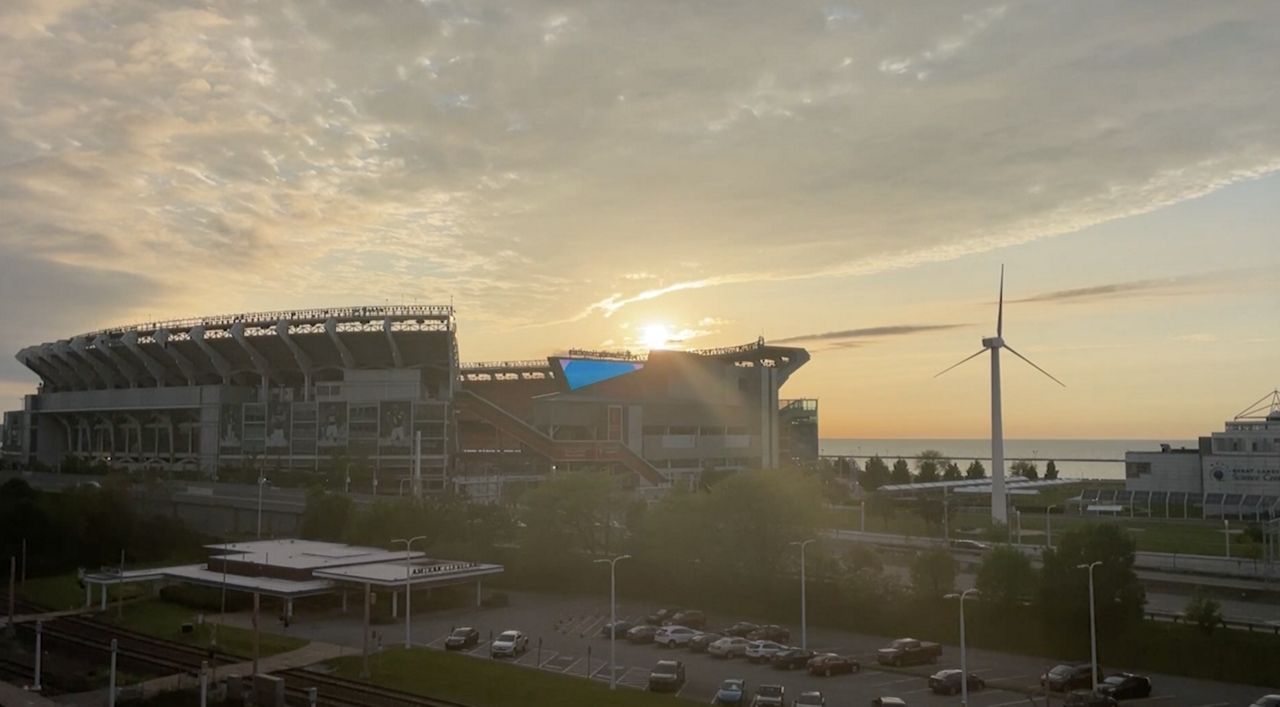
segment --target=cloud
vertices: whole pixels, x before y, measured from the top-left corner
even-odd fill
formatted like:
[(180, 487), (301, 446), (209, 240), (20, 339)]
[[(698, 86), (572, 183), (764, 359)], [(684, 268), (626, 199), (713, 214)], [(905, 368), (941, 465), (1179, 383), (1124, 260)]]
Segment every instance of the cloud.
[(1269, 120), (1280, 108), (1277, 3), (1201, 3), (1170, 12), (1162, 1), (1070, 3), (952, 1), (880, 4), (746, 0), (729, 14), (716, 4), (435, 2), (334, 4), (235, 0), (190, 8), (146, 0), (0, 3), (0, 244), (60, 266), (105, 270), (155, 279), (147, 304), (159, 315), (181, 316), (190, 301), (215, 309), (380, 300), (455, 301), (471, 321), (502, 327), (609, 317), (624, 308), (713, 288), (884, 272), (1069, 233), (1092, 224), (1149, 211), (1280, 170), (1280, 137)]
[(903, 336), (953, 329), (968, 326), (968, 324), (926, 324), (922, 325), (897, 325), (870, 327), (797, 335), (771, 340), (775, 344), (811, 341), (842, 341), (842, 346), (856, 346), (858, 340), (875, 339), (886, 337)]
[(1274, 286), (1273, 275), (1265, 268), (1243, 268), (1234, 270), (1159, 278), (1126, 281), (1086, 287), (1051, 291), (1009, 301), (1012, 303), (1070, 303), (1119, 298), (1184, 295), (1223, 290), (1244, 290), (1260, 285)]

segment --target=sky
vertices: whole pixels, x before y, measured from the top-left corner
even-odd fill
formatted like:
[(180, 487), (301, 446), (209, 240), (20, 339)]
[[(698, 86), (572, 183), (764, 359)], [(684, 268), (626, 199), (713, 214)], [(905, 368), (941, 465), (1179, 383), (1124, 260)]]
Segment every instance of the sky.
[(765, 339), (807, 347), (814, 357), (784, 388), (784, 397), (819, 397), (823, 437), (981, 438), (989, 433), (989, 372), (982, 356), (936, 379), (993, 333), (1000, 268), (1006, 266), (1005, 339), (1066, 384), (1064, 389), (1008, 355), (1004, 357), (1005, 426), (1008, 437), (1184, 439), (1207, 433), (1280, 383), (1280, 51), (1280, 2), (1195, 1), (821, 2), (754, 0), (679, 2), (250, 1), (7, 0), (0, 16), (0, 408), (15, 408), (37, 379), (10, 356), (24, 346), (131, 322), (233, 312), (349, 304), (454, 303), (464, 360), (525, 359), (572, 348), (712, 347)]

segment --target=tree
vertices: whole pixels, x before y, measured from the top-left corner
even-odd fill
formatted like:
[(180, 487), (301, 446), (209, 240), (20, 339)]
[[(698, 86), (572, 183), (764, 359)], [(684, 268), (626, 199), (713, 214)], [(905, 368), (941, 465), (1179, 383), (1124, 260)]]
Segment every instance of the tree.
[(917, 469), (916, 482), (923, 483), (935, 482), (939, 480), (939, 470), (947, 460), (943, 456), (938, 450), (925, 450), (920, 453), (916, 463)]
[(1029, 558), (1023, 553), (1010, 545), (999, 545), (984, 556), (979, 566), (975, 584), (984, 600), (999, 609), (1008, 609), (1032, 598), (1035, 593), (1036, 572)]
[(917, 553), (911, 562), (910, 571), (913, 588), (921, 597), (938, 598), (953, 590), (957, 569), (957, 562), (947, 549), (933, 549)]
[(873, 456), (866, 464), (863, 472), (860, 477), (860, 483), (863, 489), (867, 491), (874, 491), (886, 484), (889, 483), (890, 471), (885, 462), (878, 456)]
[(308, 493), (305, 508), (300, 522), (299, 533), (305, 539), (333, 541), (340, 541), (346, 538), (352, 518), (354, 505), (350, 497), (346, 494), (332, 493), (322, 490), (314, 490)]
[(980, 461), (975, 459), (968, 467), (965, 473), (966, 479), (973, 480), (982, 479), (986, 477), (986, 472), (985, 468)]
[(867, 500), (866, 512), (870, 515), (878, 516), (882, 519), (883, 527), (887, 530), (889, 526), (889, 521), (896, 517), (897, 504), (892, 497), (881, 493), (872, 493)]
[[(1098, 625), (1106, 625), (1112, 634), (1118, 634), (1142, 621), (1145, 592), (1134, 571), (1135, 541), (1124, 529), (1114, 524), (1104, 523), (1081, 527), (1067, 532), (1056, 546), (1043, 551), (1038, 603), (1046, 623), (1066, 635), (1075, 636), (1080, 632), (1070, 633), (1067, 627), (1087, 626), (1089, 618), (1089, 572), (1081, 566), (1097, 561), (1101, 563), (1094, 570), (1094, 591), (1096, 599)], [(1082, 648), (1084, 644), (1078, 642), (1073, 648)]]
[(895, 484), (910, 484), (912, 480), (908, 464), (903, 458), (898, 458), (893, 465), (890, 477), (890, 483)]
[(1198, 589), (1187, 603), (1183, 613), (1188, 622), (1194, 623), (1205, 635), (1211, 635), (1218, 626), (1222, 624), (1223, 620), (1220, 603), (1209, 597)]
[(953, 461), (948, 461), (943, 468), (942, 481), (959, 481), (963, 479), (963, 473), (957, 464)]
[(1056, 480), (1058, 477), (1059, 471), (1054, 460), (1049, 460), (1047, 463), (1044, 475), (1045, 480)]
[(1020, 460), (1013, 463), (1010, 468), (1011, 472), (1016, 476), (1020, 476), (1030, 480), (1037, 480), (1039, 476), (1037, 467), (1035, 463), (1024, 460)]

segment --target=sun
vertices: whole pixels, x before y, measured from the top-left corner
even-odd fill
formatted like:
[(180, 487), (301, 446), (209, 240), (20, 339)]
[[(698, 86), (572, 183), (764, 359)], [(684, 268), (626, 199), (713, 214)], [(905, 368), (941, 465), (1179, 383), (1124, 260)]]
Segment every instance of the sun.
[(671, 338), (671, 333), (667, 326), (663, 324), (649, 324), (642, 329), (641, 340), (646, 349), (652, 350), (663, 349), (669, 345)]

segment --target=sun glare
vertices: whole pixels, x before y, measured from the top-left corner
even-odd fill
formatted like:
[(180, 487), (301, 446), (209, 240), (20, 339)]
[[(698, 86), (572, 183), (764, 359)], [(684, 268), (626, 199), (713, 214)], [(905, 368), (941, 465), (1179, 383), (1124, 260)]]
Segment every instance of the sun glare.
[(643, 328), (641, 340), (646, 348), (652, 350), (662, 349), (667, 347), (671, 338), (671, 334), (667, 326), (662, 324), (649, 324)]

